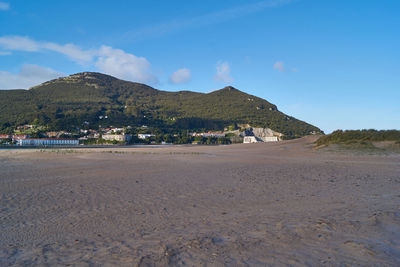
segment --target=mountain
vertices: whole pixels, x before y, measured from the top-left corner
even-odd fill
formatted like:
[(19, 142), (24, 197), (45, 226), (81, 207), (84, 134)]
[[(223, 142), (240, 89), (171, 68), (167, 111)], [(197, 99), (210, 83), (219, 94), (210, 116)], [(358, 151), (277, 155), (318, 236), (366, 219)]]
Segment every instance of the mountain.
[(318, 133), (322, 131), (314, 126), (287, 115), (279, 111), (276, 106), (263, 99), (245, 93), (230, 86), (210, 93), (198, 93), (189, 91), (169, 92), (155, 89), (143, 84), (125, 81), (101, 73), (85, 72), (49, 81), (28, 90), (0, 90), (0, 130), (24, 124), (34, 124), (46, 125), (55, 130), (68, 130), (78, 127), (88, 127), (95, 128), (99, 125), (107, 126), (146, 125), (168, 130), (179, 129), (192, 130), (196, 129), (219, 130), (233, 124), (248, 124), (254, 127), (270, 128), (275, 131), (283, 133), (289, 138), (300, 137), (314, 132)]

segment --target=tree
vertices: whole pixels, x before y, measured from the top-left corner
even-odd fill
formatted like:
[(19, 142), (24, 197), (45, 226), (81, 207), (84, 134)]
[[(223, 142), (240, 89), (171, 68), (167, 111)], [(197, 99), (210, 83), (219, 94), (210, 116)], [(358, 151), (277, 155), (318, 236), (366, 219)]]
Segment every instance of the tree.
[(172, 138), (171, 134), (165, 134), (163, 138), (163, 140), (167, 143), (172, 143), (173, 142), (173, 138)]

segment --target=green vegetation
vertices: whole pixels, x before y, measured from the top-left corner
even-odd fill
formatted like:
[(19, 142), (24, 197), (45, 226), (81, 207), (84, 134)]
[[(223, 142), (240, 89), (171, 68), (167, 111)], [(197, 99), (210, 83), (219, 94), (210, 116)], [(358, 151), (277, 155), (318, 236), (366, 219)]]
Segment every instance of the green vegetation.
[(355, 145), (359, 145), (367, 147), (372, 147), (372, 142), (387, 141), (393, 141), (397, 144), (400, 144), (400, 131), (396, 130), (379, 130), (381, 131), (370, 129), (372, 130), (348, 130), (344, 131), (340, 130), (335, 131), (328, 135), (321, 136), (316, 142), (317, 146), (327, 145), (334, 144)]
[(206, 94), (186, 91), (174, 92), (169, 92), (158, 90), (143, 84), (123, 81), (110, 76), (98, 73), (81, 73), (47, 82), (28, 90), (0, 90), (0, 133), (12, 134), (16, 126), (27, 124), (39, 125), (47, 130), (63, 130), (72, 132), (78, 128), (83, 129), (97, 129), (101, 126), (110, 126), (120, 127), (130, 125), (134, 127), (144, 125), (157, 129), (163, 134), (176, 134), (183, 130), (197, 131), (208, 130), (223, 130), (225, 126), (232, 130), (239, 124), (249, 124), (253, 127), (262, 127), (271, 129), (285, 134), (287, 138), (295, 138), (313, 133), (321, 133), (321, 129), (286, 115), (277, 110), (276, 106), (263, 99), (244, 93), (232, 87), (227, 87), (223, 89)]
[(0, 145), (10, 144), (12, 141), (12, 139), (8, 138), (10, 139), (0, 139)]
[(188, 136), (183, 133), (179, 134), (175, 134), (173, 135), (169, 134), (161, 135), (156, 135), (152, 137), (144, 139), (139, 139), (134, 136), (130, 143), (133, 144), (141, 143), (142, 144), (159, 144), (163, 143), (172, 144), (192, 144), (190, 143), (199, 144), (231, 144), (230, 138), (226, 137), (204, 137), (198, 136), (194, 137), (192, 136)]
[(105, 140), (101, 138), (96, 138), (98, 139), (92, 138), (85, 140), (82, 143), (82, 144), (87, 145), (121, 145), (126, 143), (124, 142), (123, 142), (115, 140)]
[(191, 139), (193, 143), (200, 144), (231, 144), (231, 142), (230, 138), (226, 137), (218, 137), (220, 138), (214, 137), (202, 137), (198, 136), (196, 137)]

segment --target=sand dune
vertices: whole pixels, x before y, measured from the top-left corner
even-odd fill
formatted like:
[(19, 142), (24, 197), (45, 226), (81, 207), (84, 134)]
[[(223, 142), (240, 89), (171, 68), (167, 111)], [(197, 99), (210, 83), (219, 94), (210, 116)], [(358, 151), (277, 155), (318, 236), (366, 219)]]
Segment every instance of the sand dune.
[(136, 266), (264, 266), (268, 265), (329, 266), (361, 265), (366, 266), (400, 266), (400, 156), (395, 154), (374, 155), (317, 151), (312, 148), (313, 137), (298, 140), (275, 143), (221, 146), (182, 146), (57, 150), (0, 150), (0, 266), (22, 265), (68, 265), (91, 266), (95, 265)]

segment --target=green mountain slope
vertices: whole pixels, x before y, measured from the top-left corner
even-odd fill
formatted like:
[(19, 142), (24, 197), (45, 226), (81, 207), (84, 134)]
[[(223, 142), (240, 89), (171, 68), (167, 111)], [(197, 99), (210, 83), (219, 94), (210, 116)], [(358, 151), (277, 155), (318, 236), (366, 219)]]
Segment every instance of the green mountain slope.
[(247, 123), (254, 127), (267, 127), (284, 134), (289, 137), (297, 137), (306, 135), (312, 132), (322, 132), (318, 128), (309, 124), (286, 115), (277, 110), (276, 106), (263, 99), (242, 92), (232, 87), (228, 87), (206, 94), (187, 91), (169, 92), (158, 90), (143, 84), (125, 81), (103, 74), (85, 72), (46, 82), (29, 90), (0, 90), (0, 128), (3, 130), (9, 127), (29, 123), (37, 123), (41, 125), (46, 125), (56, 130), (67, 130), (83, 126), (95, 128), (99, 125), (108, 126), (145, 125), (157, 127), (164, 129), (197, 129), (218, 130), (234, 123)]

